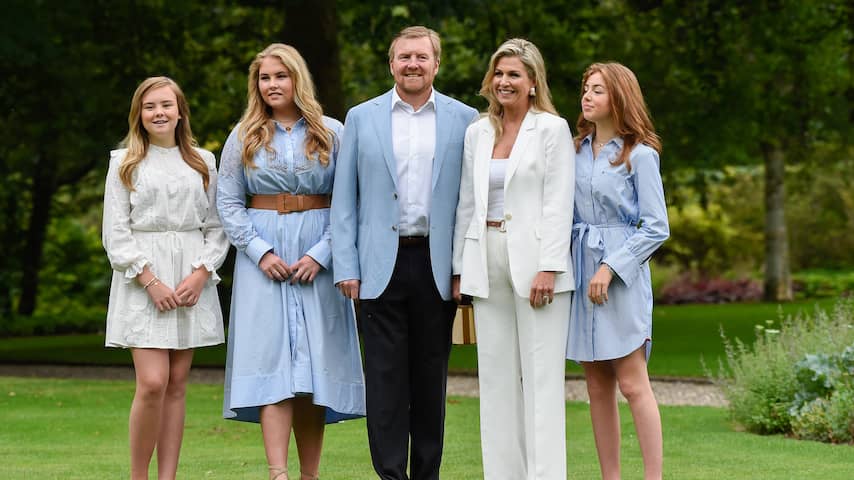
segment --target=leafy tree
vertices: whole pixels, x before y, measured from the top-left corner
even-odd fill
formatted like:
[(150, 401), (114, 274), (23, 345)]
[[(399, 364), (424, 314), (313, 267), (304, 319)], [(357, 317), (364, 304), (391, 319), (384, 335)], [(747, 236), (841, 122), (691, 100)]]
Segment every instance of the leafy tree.
[[(26, 316), (35, 311), (46, 236), (52, 215), (64, 216), (53, 199), (60, 188), (75, 185), (95, 171), (97, 179), (103, 179), (109, 152), (124, 135), (131, 94), (141, 79), (154, 75), (170, 75), (183, 87), (192, 105), (194, 130), (203, 146), (216, 151), (244, 108), (246, 67), (253, 54), (268, 43), (272, 31), (281, 30), (282, 18), (274, 7), (227, 7), (225, 2), (179, 2), (35, 1), (14, 0), (5, 6), (9, 29), (0, 41), (1, 73), (5, 79), (0, 89), (0, 105), (7, 114), (0, 118), (0, 170), (5, 186), (0, 195), (0, 208), (5, 214), (0, 229), (0, 247), (4, 252), (0, 282), (0, 317), (14, 310)], [(97, 196), (84, 195), (91, 203)]]
[(625, 16), (629, 28), (610, 38), (612, 42), (623, 36), (639, 75), (652, 81), (642, 81), (662, 131), (669, 158), (700, 166), (761, 162), (764, 166), (765, 248), (765, 297), (769, 300), (787, 300), (792, 298), (785, 204), (785, 165), (806, 161), (820, 145), (836, 145), (841, 156), (844, 139), (852, 134), (851, 82), (852, 7), (850, 2), (834, 1), (801, 2), (792, 0), (766, 0), (748, 3), (735, 0), (710, 0), (689, 3), (667, 0), (637, 16)]

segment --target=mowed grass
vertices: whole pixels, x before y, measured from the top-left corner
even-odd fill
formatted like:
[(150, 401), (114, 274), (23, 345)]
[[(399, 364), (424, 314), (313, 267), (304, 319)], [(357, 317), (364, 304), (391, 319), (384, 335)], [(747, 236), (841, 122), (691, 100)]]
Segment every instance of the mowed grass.
[[(127, 416), (133, 392), (133, 383), (122, 381), (88, 381), (0, 377), (0, 410), (3, 419), (0, 437), (0, 479), (116, 479), (129, 477), (127, 430)], [(724, 409), (701, 407), (661, 407), (665, 438), (665, 477), (681, 479), (799, 479), (849, 480), (854, 462), (854, 447), (798, 441), (778, 436), (762, 437), (732, 430)], [(219, 385), (192, 384), (189, 388), (186, 430), (178, 478), (199, 479), (265, 479), (267, 469), (258, 425), (221, 420), (222, 391)], [(451, 397), (447, 402), (446, 443), (441, 477), (451, 480), (482, 479), (477, 399)], [(320, 478), (356, 480), (376, 478), (371, 467), (363, 419), (327, 426)], [(567, 404), (568, 479), (598, 479), (598, 468), (586, 403)], [(642, 478), (642, 466), (628, 409), (621, 405), (623, 428), (623, 478)], [(298, 465), (292, 460), (290, 472), (298, 472)], [(291, 460), (297, 458), (292, 444)]]
[[(677, 306), (656, 306), (654, 310), (653, 347), (649, 367), (650, 374), (655, 377), (704, 377), (703, 362), (714, 371), (725, 352), (720, 336), (721, 328), (729, 338), (738, 338), (750, 344), (755, 337), (755, 326), (760, 324), (766, 327), (779, 325), (780, 315), (793, 315), (799, 313), (812, 313), (817, 308), (830, 309), (835, 302), (833, 298), (817, 301), (807, 301), (784, 304), (757, 303), (753, 304), (691, 305)], [(104, 349), (102, 334), (61, 336), (8, 338), (0, 340), (0, 363), (17, 363), (127, 365), (131, 364), (129, 352), (119, 349)], [(477, 367), (475, 346), (454, 346), (450, 361), (450, 370), (456, 372), (475, 372)], [(225, 345), (215, 347), (198, 349), (194, 356), (194, 365), (200, 367), (222, 367), (225, 362)], [(567, 362), (567, 372), (580, 374), (581, 368), (572, 362)]]

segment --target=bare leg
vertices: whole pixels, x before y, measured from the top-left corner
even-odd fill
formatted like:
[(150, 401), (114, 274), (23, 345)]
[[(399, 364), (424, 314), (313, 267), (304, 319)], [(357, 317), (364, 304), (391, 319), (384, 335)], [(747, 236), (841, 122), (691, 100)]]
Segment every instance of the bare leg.
[(164, 398), (157, 444), (158, 480), (175, 480), (184, 428), (186, 387), (193, 356), (193, 349), (187, 350), (173, 350), (169, 352), (169, 379)]
[(617, 384), (615, 371), (611, 361), (604, 361), (600, 362), (582, 362), (586, 379), (594, 436), (603, 480), (620, 480), (620, 423), (616, 395)]
[(129, 425), (129, 441), (131, 453), (131, 480), (148, 480), (148, 472), (151, 459), (159, 434), (164, 397), (169, 379), (169, 351), (161, 349), (139, 349), (135, 348), (131, 350), (136, 376), (136, 388), (130, 412)]
[(660, 415), (657, 403), (649, 381), (644, 345), (627, 356), (614, 361), (614, 365), (621, 393), (625, 396), (629, 404), (633, 417), (644, 464), (644, 480), (658, 480), (662, 479), (663, 461), (663, 441)]
[(318, 478), (325, 424), (325, 407), (312, 404), (312, 398), (303, 396), (294, 399), (294, 433), (300, 462), (301, 480), (314, 480)]
[(281, 480), (287, 480), (287, 465), (290, 437), (293, 420), (293, 398), (278, 403), (261, 407), (260, 418), (265, 451), (269, 467), (270, 479)]

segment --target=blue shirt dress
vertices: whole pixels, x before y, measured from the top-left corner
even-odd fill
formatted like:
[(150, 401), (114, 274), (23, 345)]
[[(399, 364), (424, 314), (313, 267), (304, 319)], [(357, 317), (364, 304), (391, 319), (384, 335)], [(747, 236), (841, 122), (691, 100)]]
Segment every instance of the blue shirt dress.
[[(576, 288), (572, 301), (566, 358), (576, 361), (595, 361), (622, 358), (646, 343), (648, 358), (651, 344), (653, 299), (648, 261), (653, 252), (670, 236), (657, 151), (645, 145), (636, 145), (630, 154), (631, 172), (625, 164), (615, 167), (609, 163), (618, 157), (623, 146), (622, 138), (614, 138), (602, 148), (597, 157), (593, 156), (591, 135), (583, 140), (576, 158), (576, 184), (571, 252), (576, 282)], [(588, 297), (589, 282), (602, 263), (607, 263), (616, 273), (608, 288), (608, 302), (602, 305), (593, 304)]]
[[(277, 123), (270, 152), (262, 147), (254, 157), (255, 168), (243, 166), (242, 143), (238, 136), (239, 124), (231, 133), (223, 149), (217, 204), (225, 231), (237, 250), (227, 344), (227, 356), (223, 414), (226, 419), (259, 422), (260, 408), (302, 394), (312, 394), (314, 404), (327, 407), (326, 423), (365, 416), (365, 390), (352, 301), (340, 294), (333, 284), (328, 208), (281, 214), (274, 210), (247, 208), (246, 195), (287, 193), (296, 194), (331, 194), (342, 123), (324, 116), (324, 124), (334, 132), (334, 147), (326, 168), (315, 158), (308, 159), (303, 152), (307, 124), (301, 118), (289, 132)], [(323, 267), (312, 283), (294, 284), (269, 279), (258, 266), (261, 257), (271, 250), (290, 265), (308, 254)]]

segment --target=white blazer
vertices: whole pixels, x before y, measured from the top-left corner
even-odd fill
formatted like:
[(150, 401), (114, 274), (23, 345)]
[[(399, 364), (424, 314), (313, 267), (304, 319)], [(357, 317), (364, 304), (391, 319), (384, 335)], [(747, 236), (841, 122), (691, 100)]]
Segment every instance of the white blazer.
[[(540, 271), (556, 271), (555, 292), (572, 291), (575, 285), (570, 259), (570, 245), (574, 203), (575, 152), (569, 127), (565, 119), (549, 113), (529, 111), (523, 121), (508, 160), (504, 184), (504, 216), (511, 277), (514, 290), (518, 296), (528, 297), (534, 277)], [(495, 132), (487, 116), (468, 126), (465, 137), (459, 202), (457, 207), (453, 249), (453, 273), (461, 276), (461, 293), (483, 298), (489, 297), (486, 234), (490, 163), (495, 140)]]

